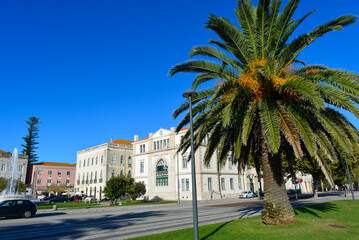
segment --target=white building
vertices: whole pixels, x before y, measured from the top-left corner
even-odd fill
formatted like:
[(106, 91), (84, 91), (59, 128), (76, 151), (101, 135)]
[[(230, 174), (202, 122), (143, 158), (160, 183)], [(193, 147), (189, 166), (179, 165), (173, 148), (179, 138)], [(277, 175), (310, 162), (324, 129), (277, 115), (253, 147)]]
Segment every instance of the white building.
[(132, 175), (132, 141), (118, 139), (113, 141), (83, 150), (77, 152), (76, 176), (75, 191), (90, 196), (94, 196), (98, 199), (105, 195), (102, 193), (107, 181), (113, 176), (120, 175)]
[[(160, 129), (154, 134), (150, 133), (149, 137), (139, 140), (136, 134), (133, 144), (133, 150), (134, 176), (137, 182), (145, 182), (146, 188), (145, 198), (154, 199), (177, 200), (178, 198), (182, 200), (192, 200), (191, 167), (191, 163), (187, 161), (190, 151), (188, 150), (185, 154), (177, 153), (181, 139), (188, 129), (188, 127), (183, 129), (176, 135), (175, 128), (168, 129)], [(258, 182), (255, 181), (256, 177), (255, 171), (246, 169), (238, 178), (238, 170), (229, 157), (225, 166), (217, 170), (217, 161), (216, 156), (213, 156), (208, 167), (204, 166), (204, 156), (206, 148), (206, 140), (201, 147), (195, 152), (197, 195), (198, 200), (212, 199), (227, 198), (238, 198), (239, 191), (248, 190), (258, 191)]]
[(297, 172), (296, 175), (297, 179), (297, 186), (294, 185), (292, 178), (288, 178), (290, 179), (286, 182), (286, 189), (300, 189), (302, 193), (312, 193), (313, 191), (312, 184), (313, 180), (312, 175), (308, 174), (302, 174), (301, 172)]

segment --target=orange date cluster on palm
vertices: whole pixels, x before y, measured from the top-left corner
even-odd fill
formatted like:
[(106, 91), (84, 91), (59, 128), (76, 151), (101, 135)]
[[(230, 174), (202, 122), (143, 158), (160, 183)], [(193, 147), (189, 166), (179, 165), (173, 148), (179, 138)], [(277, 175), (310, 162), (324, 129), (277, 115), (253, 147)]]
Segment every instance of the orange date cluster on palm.
[[(278, 75), (271, 76), (266, 79), (261, 79), (261, 74), (258, 72), (266, 66), (267, 60), (263, 58), (260, 58), (248, 64), (244, 70), (242, 74), (238, 79), (230, 80), (234, 82), (233, 87), (228, 89), (221, 97), (221, 102), (227, 102), (233, 93), (240, 89), (247, 89), (247, 99), (253, 102), (257, 102), (268, 96), (273, 94), (279, 87), (284, 85), (288, 82), (294, 78), (294, 76), (292, 73), (293, 68), (291, 64), (287, 64), (284, 68), (280, 70)], [(299, 99), (299, 95), (289, 89), (286, 89), (280, 93), (282, 96), (287, 98), (293, 100)], [(216, 83), (217, 88), (221, 87), (226, 81), (221, 80)]]

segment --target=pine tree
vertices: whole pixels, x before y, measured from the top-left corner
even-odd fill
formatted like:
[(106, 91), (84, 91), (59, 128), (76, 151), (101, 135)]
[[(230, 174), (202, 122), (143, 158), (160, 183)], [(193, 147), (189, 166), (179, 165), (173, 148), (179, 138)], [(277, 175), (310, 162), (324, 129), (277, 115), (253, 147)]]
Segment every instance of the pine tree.
[(35, 146), (40, 143), (35, 140), (38, 138), (39, 127), (38, 125), (42, 122), (39, 122), (39, 118), (35, 117), (30, 117), (29, 120), (25, 121), (29, 126), (28, 127), (28, 134), (24, 137), (23, 138), (26, 144), (22, 144), (23, 149), (22, 153), (26, 155), (28, 155), (28, 164), (32, 164), (37, 161), (38, 157), (35, 151), (38, 147)]

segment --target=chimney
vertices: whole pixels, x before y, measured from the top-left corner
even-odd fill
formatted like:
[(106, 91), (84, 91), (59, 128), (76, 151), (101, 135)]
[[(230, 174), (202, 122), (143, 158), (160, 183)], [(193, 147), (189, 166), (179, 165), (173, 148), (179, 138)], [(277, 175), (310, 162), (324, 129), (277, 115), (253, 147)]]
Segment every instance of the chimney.
[(139, 139), (139, 135), (134, 135), (134, 141), (138, 141)]
[(175, 133), (175, 127), (171, 127), (170, 129), (171, 133)]

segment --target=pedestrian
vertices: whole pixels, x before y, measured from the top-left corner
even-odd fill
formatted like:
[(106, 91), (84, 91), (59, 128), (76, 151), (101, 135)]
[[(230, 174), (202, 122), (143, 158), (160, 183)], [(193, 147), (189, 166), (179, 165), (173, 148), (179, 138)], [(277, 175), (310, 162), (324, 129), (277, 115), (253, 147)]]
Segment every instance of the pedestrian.
[(344, 193), (344, 197), (346, 197), (347, 193), (346, 190), (346, 186), (344, 184), (343, 189)]

